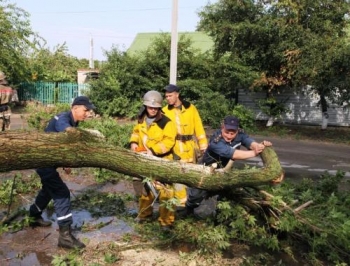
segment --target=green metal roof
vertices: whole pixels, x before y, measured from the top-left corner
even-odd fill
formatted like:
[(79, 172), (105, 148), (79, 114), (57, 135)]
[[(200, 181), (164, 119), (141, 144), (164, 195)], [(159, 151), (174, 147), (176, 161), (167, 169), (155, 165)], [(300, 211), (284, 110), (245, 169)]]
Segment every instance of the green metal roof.
[[(200, 50), (200, 51), (205, 52), (209, 50), (213, 47), (214, 43), (212, 39), (209, 36), (202, 32), (179, 32), (178, 34), (178, 38), (179, 38), (183, 35), (191, 39), (193, 43), (193, 47)], [(133, 53), (142, 51), (147, 49), (151, 44), (154, 39), (161, 36), (161, 35), (165, 33), (138, 33), (127, 51), (129, 53)], [(170, 36), (170, 33), (166, 33), (164, 34), (169, 34)]]

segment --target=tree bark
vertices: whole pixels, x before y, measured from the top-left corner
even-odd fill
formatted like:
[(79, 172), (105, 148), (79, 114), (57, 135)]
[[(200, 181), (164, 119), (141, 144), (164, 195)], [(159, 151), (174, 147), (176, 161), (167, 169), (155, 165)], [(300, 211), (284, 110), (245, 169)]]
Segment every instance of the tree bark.
[(123, 148), (114, 146), (88, 132), (78, 129), (74, 129), (59, 133), (46, 133), (35, 131), (9, 131), (0, 133), (0, 172), (49, 167), (95, 167), (107, 169), (131, 176), (143, 178), (149, 178), (168, 183), (182, 183), (192, 187), (196, 187), (209, 190), (217, 190), (248, 186), (257, 186), (267, 184), (274, 180), (282, 178), (284, 174), (276, 154), (272, 147), (267, 147), (260, 156), (264, 166), (263, 168), (248, 169), (223, 172), (207, 166), (171, 161), (136, 153)]

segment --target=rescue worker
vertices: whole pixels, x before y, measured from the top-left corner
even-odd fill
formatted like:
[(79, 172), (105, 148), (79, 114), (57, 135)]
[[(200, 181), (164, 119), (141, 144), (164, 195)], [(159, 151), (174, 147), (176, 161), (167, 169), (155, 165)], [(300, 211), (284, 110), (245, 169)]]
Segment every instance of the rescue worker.
[[(152, 156), (155, 156), (170, 160), (173, 160), (173, 148), (175, 144), (175, 140), (176, 132), (174, 123), (166, 116), (161, 112), (163, 98), (159, 92), (153, 90), (147, 92), (143, 98), (143, 105), (138, 116), (138, 121), (133, 130), (130, 140), (130, 147), (132, 151), (145, 153)], [(172, 185), (164, 184), (156, 181), (150, 184), (154, 188), (156, 188), (159, 194), (159, 216), (158, 220), (163, 230), (169, 230), (173, 225), (175, 218), (174, 212), (176, 206), (173, 206), (173, 209), (167, 208), (164, 203), (168, 200), (174, 197), (174, 190)], [(144, 188), (139, 199), (139, 212), (136, 221), (143, 222), (152, 218), (153, 214), (153, 204), (156, 198), (148, 186), (144, 183)]]
[[(226, 166), (230, 160), (242, 160), (252, 158), (258, 155), (268, 146), (272, 146), (271, 142), (265, 140), (260, 143), (257, 142), (251, 138), (239, 128), (239, 119), (233, 116), (227, 116), (222, 123), (221, 128), (214, 133), (210, 139), (208, 147), (203, 157), (203, 164), (207, 165), (217, 164), (218, 168), (222, 168)], [(194, 213), (194, 209), (198, 207), (202, 201), (213, 195), (208, 192), (208, 191), (196, 188), (188, 188), (188, 199), (186, 203), (186, 209), (181, 214), (181, 216), (190, 215)], [(247, 150), (241, 150), (240, 146), (244, 146)]]
[[(66, 184), (64, 183), (59, 174), (56, 167), (50, 168), (41, 168), (36, 170), (37, 174), (40, 176), (42, 187), (37, 196), (34, 203), (30, 206), (29, 215), (32, 221), (31, 226), (50, 226), (52, 221), (47, 221), (42, 218), (42, 213), (52, 199), (54, 203), (54, 207), (57, 218), (57, 223), (59, 227), (59, 233), (58, 246), (61, 247), (71, 249), (76, 248), (80, 249), (86, 246), (71, 234), (71, 225), (73, 221), (71, 210), (70, 192)], [(70, 111), (60, 113), (52, 118), (45, 129), (45, 132), (62, 132), (78, 126), (79, 122), (84, 120), (89, 117), (91, 110), (95, 109), (95, 107), (86, 96), (77, 96), (73, 102)], [(63, 168), (66, 173), (70, 174), (71, 170), (70, 168)]]
[(11, 112), (10, 103), (13, 102), (18, 101), (17, 91), (13, 89), (9, 86), (5, 76), (4, 72), (0, 71), (0, 131), (10, 130), (10, 122)]
[[(207, 147), (208, 143), (205, 131), (199, 114), (195, 106), (189, 102), (181, 99), (180, 94), (180, 87), (170, 84), (164, 88), (165, 92), (165, 97), (168, 104), (163, 108), (163, 112), (173, 121), (175, 122), (177, 135), (174, 150), (175, 155), (177, 160), (188, 163), (197, 163), (198, 157), (202, 156)], [(179, 210), (184, 209), (187, 198), (186, 186), (181, 184), (175, 184), (175, 197), (179, 200), (178, 208)]]

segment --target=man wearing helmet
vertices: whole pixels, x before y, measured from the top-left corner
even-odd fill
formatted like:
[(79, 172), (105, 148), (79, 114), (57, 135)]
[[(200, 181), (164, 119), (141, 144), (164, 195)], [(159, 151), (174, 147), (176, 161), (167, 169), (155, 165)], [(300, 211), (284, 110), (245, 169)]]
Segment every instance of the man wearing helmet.
[[(163, 98), (159, 92), (155, 91), (148, 91), (143, 98), (143, 106), (140, 111), (138, 117), (138, 121), (133, 130), (130, 140), (130, 146), (132, 151), (145, 153), (149, 155), (155, 156), (171, 160), (173, 159), (173, 147), (175, 144), (175, 139), (176, 133), (175, 124), (167, 117), (161, 111)], [(158, 220), (164, 230), (168, 230), (172, 225), (175, 219), (174, 210), (170, 210), (161, 203), (174, 197), (174, 191), (172, 186), (167, 184), (162, 184), (156, 181), (155, 180), (154, 186), (159, 192), (159, 200), (160, 204), (159, 211), (159, 216)], [(137, 220), (141, 222), (150, 219), (153, 214), (153, 204), (155, 200), (155, 195), (150, 191), (149, 187), (145, 187), (139, 199), (139, 212)]]
[(0, 131), (10, 130), (10, 122), (11, 110), (9, 104), (13, 101), (18, 101), (18, 98), (16, 90), (14, 90), (10, 87), (8, 85), (5, 74), (1, 71), (0, 72)]

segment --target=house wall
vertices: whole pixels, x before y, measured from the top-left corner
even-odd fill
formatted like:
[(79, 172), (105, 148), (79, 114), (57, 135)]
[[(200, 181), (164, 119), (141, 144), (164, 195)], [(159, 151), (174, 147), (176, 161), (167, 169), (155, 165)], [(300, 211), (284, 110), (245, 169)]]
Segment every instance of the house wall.
[[(284, 115), (279, 119), (277, 120), (278, 122), (294, 124), (315, 125), (322, 125), (322, 113), (321, 108), (318, 104), (320, 97), (316, 94), (307, 89), (303, 92), (298, 93), (287, 90), (281, 91), (281, 93), (275, 96), (278, 102), (286, 101), (285, 105), (289, 108), (290, 112)], [(257, 104), (258, 100), (265, 99), (267, 95), (263, 92), (253, 92), (241, 89), (238, 92), (238, 103), (243, 105), (254, 111), (257, 120), (268, 120), (268, 118), (260, 109)], [(328, 125), (333, 126), (350, 126), (350, 108), (345, 108), (329, 103), (328, 114), (329, 116), (328, 121)]]

